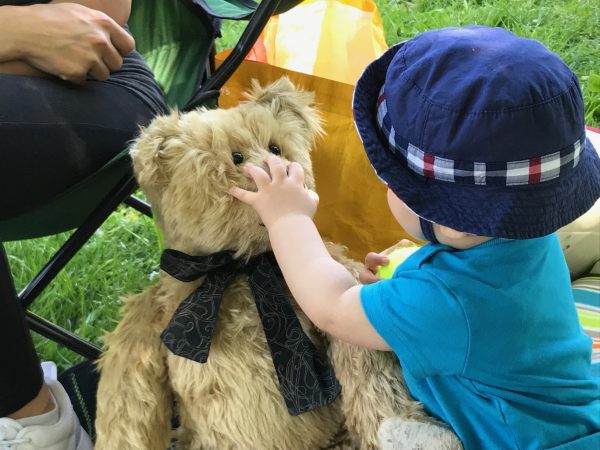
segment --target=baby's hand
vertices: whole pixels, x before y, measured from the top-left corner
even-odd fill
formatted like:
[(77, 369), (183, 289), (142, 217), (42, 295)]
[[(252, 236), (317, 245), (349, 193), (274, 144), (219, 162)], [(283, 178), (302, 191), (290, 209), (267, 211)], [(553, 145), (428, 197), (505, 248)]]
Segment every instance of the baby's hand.
[(382, 279), (375, 274), (379, 266), (387, 264), (389, 260), (385, 255), (385, 251), (380, 253), (371, 252), (367, 254), (365, 258), (364, 267), (359, 273), (359, 281), (363, 284), (371, 284)]
[(359, 272), (359, 281), (363, 284), (370, 284), (382, 280), (382, 278), (377, 276), (376, 273), (380, 266), (388, 264), (389, 260), (386, 255), (387, 255), (397, 248), (416, 245), (413, 242), (407, 239), (402, 239), (400, 242), (389, 248), (379, 253), (371, 252), (367, 254), (365, 258), (364, 269)]
[(298, 163), (293, 162), (286, 167), (281, 159), (273, 155), (269, 155), (266, 159), (270, 174), (262, 168), (252, 164), (246, 164), (243, 170), (256, 182), (257, 192), (252, 192), (236, 187), (230, 188), (230, 194), (241, 201), (253, 207), (259, 214), (264, 224), (268, 228), (280, 219), (287, 216), (302, 215), (313, 217), (316, 211), (318, 200), (316, 193), (307, 189), (304, 183), (304, 171)]

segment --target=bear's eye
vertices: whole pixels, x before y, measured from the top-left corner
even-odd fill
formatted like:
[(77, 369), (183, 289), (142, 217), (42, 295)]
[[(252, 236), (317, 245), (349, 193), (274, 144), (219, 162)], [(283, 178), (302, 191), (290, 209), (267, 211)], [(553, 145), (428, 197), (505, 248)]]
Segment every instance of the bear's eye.
[(238, 152), (232, 152), (232, 159), (234, 163), (234, 164), (238, 165), (241, 164), (244, 160), (244, 156), (242, 153)]
[(269, 145), (269, 151), (274, 154), (278, 156), (282, 155), (281, 154), (281, 151), (279, 147), (276, 145), (273, 144)]

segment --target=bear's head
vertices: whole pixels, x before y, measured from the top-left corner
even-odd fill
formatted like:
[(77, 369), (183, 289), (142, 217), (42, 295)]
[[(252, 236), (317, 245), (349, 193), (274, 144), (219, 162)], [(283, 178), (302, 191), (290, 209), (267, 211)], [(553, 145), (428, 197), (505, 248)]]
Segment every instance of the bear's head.
[(314, 189), (314, 179), (309, 154), (315, 139), (322, 132), (318, 112), (312, 107), (313, 94), (296, 90), (287, 78), (283, 78), (264, 88), (255, 81), (246, 101), (231, 109), (200, 109), (183, 114), (175, 112), (155, 119), (142, 132), (132, 148), (131, 153), (136, 178), (151, 204), (158, 223), (164, 234), (165, 246), (196, 255), (205, 255), (224, 250), (234, 250), (237, 256), (249, 256), (269, 250), (268, 234), (257, 213), (250, 207), (233, 198), (228, 192), (232, 185), (256, 191), (255, 183), (243, 172), (243, 165), (249, 162), (265, 167), (264, 158), (270, 152), (280, 155), (284, 161), (297, 162), (304, 168), (307, 188)]

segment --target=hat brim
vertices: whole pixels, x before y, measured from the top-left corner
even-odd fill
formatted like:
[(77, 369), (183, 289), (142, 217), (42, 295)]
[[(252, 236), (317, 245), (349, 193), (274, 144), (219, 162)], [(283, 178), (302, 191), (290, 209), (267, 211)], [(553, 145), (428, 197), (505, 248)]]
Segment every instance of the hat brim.
[(591, 208), (600, 195), (600, 158), (590, 140), (586, 139), (576, 168), (552, 180), (530, 185), (510, 186), (470, 185), (437, 180), (416, 174), (390, 150), (378, 131), (376, 113), (376, 103), (379, 92), (384, 83), (388, 66), (404, 42), (391, 48), (366, 68), (356, 85), (353, 102), (353, 107), (356, 126), (369, 160), (380, 178), (387, 182), (391, 190), (419, 216), (454, 229), (483, 236), (517, 239), (524, 239), (540, 237), (551, 233), (571, 222)]

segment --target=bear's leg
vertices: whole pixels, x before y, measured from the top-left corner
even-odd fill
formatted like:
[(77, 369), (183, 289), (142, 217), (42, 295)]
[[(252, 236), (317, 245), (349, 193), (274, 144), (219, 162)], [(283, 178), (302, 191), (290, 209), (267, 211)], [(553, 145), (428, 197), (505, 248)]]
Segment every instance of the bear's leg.
[(165, 450), (169, 445), (171, 434), (172, 396), (169, 385), (163, 345), (160, 339), (162, 311), (155, 301), (154, 294), (157, 287), (153, 286), (140, 294), (126, 300), (123, 317), (116, 329), (105, 338), (108, 349), (99, 362), (101, 373), (97, 397), (97, 408), (96, 429), (97, 433), (96, 450), (126, 450), (130, 449)]
[(379, 448), (378, 430), (381, 424), (385, 419), (393, 417), (401, 417), (407, 420), (420, 421), (433, 421), (427, 415), (420, 404), (412, 399), (404, 383), (401, 368), (395, 356), (390, 352), (380, 352), (362, 348), (331, 338), (328, 355), (337, 376), (342, 386), (342, 410), (345, 416), (347, 428), (359, 444), (362, 450), (374, 450)]

